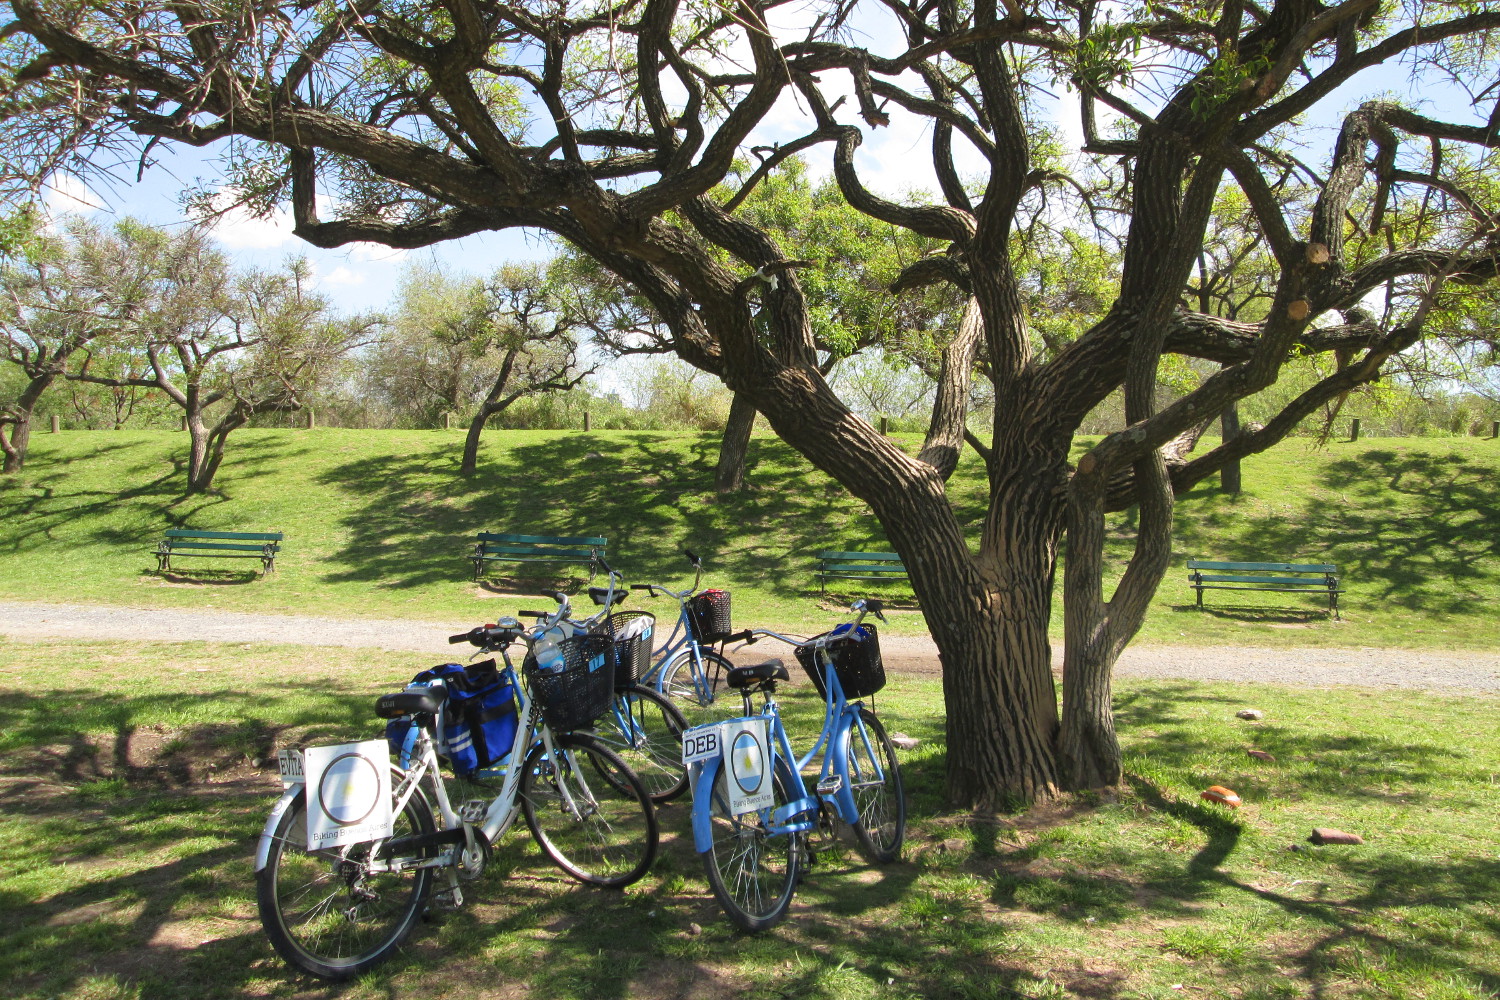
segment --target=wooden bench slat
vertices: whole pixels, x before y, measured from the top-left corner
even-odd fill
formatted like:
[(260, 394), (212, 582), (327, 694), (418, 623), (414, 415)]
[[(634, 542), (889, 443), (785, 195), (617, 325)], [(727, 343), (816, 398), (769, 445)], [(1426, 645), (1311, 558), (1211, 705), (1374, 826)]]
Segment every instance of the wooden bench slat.
[(589, 559), (599, 549), (551, 549), (545, 546), (499, 546), (485, 542), (483, 546), (484, 552), (500, 555), (507, 553), (515, 553), (521, 555), (574, 556), (574, 558)]
[(1255, 570), (1264, 571), (1332, 573), (1337, 571), (1337, 566), (1330, 564), (1305, 564), (1274, 562), (1231, 562), (1188, 560), (1187, 569), (1234, 570)]
[(276, 550), (277, 546), (238, 544), (219, 542), (202, 542), (177, 540), (173, 542), (171, 547), (174, 551), (191, 549), (198, 550), (223, 550), (262, 553)]
[(1232, 574), (1219, 575), (1195, 574), (1189, 580), (1207, 582), (1261, 583), (1316, 588), (1326, 586), (1329, 578), (1325, 573), (1321, 579), (1306, 577), (1276, 577)]
[(281, 541), (285, 536), (279, 532), (238, 532), (216, 531), (201, 531), (190, 529), (167, 529), (164, 533), (167, 538), (200, 539), (220, 539), (256, 541)]
[(819, 559), (827, 561), (853, 560), (900, 561), (900, 557), (897, 553), (889, 552), (857, 552), (821, 551), (816, 554)]

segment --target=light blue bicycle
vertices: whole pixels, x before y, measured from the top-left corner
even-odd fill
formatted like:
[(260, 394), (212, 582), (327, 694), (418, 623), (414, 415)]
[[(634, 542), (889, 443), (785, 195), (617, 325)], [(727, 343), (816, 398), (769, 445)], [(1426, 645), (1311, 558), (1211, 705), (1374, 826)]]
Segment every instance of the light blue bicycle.
[(714, 589), (700, 590), (703, 572), (702, 559), (690, 551), (684, 551), (695, 571), (693, 586), (678, 592), (659, 584), (632, 584), (630, 589), (647, 591), (651, 597), (664, 596), (674, 598), (679, 603), (679, 614), (673, 630), (656, 655), (650, 667), (639, 675), (637, 683), (663, 693), (679, 708), (689, 723), (701, 723), (730, 716), (739, 709), (739, 699), (726, 695), (725, 681), (734, 664), (714, 647), (725, 641), (750, 638), (750, 631), (730, 633), (730, 604), (728, 591)]
[[(790, 678), (781, 660), (727, 669), (724, 686), (739, 693), (745, 716), (696, 726), (683, 735), (683, 758), (690, 768), (693, 791), (692, 832), (715, 898), (734, 923), (751, 932), (770, 928), (786, 914), (810, 849), (809, 835), (838, 821), (851, 829), (863, 853), (880, 864), (897, 860), (904, 838), (906, 810), (902, 780), (894, 746), (873, 711), (851, 698), (872, 697), (885, 683), (875, 627), (860, 624), (867, 612), (884, 621), (880, 601), (864, 599), (853, 604), (851, 622), (796, 646), (796, 655), (825, 699), (824, 721), (815, 744), (800, 758), (792, 750), (774, 696), (777, 684)], [(796, 645), (799, 640), (756, 629), (753, 636), (767, 635)], [(803, 773), (811, 769), (816, 775), (811, 792)], [(761, 712), (753, 712), (752, 698), (761, 695)]]

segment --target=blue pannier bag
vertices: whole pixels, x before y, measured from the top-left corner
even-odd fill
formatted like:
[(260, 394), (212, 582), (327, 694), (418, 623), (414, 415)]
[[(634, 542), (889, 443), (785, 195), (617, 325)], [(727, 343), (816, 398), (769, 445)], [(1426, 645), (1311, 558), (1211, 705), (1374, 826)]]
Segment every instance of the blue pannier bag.
[[(438, 750), (458, 776), (466, 777), (510, 754), (518, 722), (515, 691), (499, 672), (494, 659), (466, 665), (454, 663), (443, 664), (417, 674), (407, 687), (431, 686), (434, 681), (442, 681), (448, 691), (442, 740)], [(402, 768), (407, 767), (416, 732), (410, 717), (389, 720), (385, 734), (393, 754), (398, 754)]]

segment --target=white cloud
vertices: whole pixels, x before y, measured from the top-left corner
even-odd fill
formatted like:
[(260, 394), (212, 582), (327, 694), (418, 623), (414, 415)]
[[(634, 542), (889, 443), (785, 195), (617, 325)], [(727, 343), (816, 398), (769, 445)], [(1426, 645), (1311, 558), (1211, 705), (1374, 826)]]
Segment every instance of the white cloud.
[(342, 285), (346, 286), (361, 285), (365, 283), (367, 278), (366, 274), (351, 268), (339, 265), (325, 275), (320, 274), (317, 281), (321, 285)]
[(241, 207), (234, 207), (216, 219), (211, 228), (213, 235), (228, 248), (235, 250), (264, 250), (280, 248), (294, 242), (292, 214), (288, 211), (278, 209), (268, 218), (257, 218)]

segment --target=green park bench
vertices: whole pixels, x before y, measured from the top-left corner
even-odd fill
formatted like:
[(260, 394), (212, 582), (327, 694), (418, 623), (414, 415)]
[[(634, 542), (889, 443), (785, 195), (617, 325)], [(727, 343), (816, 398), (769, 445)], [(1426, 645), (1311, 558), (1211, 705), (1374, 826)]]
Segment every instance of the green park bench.
[(173, 557), (214, 558), (241, 558), (260, 559), (265, 573), (273, 571), (276, 556), (284, 536), (279, 532), (236, 532), (187, 529), (167, 529), (156, 550), (159, 572), (171, 570)]
[(1313, 564), (1278, 562), (1247, 562), (1213, 561), (1189, 559), (1186, 566), (1190, 571), (1189, 582), (1196, 590), (1198, 607), (1203, 607), (1203, 592), (1207, 589), (1248, 590), (1314, 593), (1327, 596), (1331, 614), (1338, 619), (1338, 595), (1344, 592), (1340, 589), (1337, 567), (1332, 564)]
[(891, 552), (818, 551), (817, 556), (820, 591), (826, 593), (826, 584), (829, 579), (907, 580), (907, 574), (899, 555)]
[(596, 574), (601, 560), (606, 558), (607, 538), (584, 536), (547, 536), (481, 532), (471, 556), (476, 581), (483, 579), (485, 565), (492, 562), (523, 563), (586, 564), (590, 567), (590, 580)]

